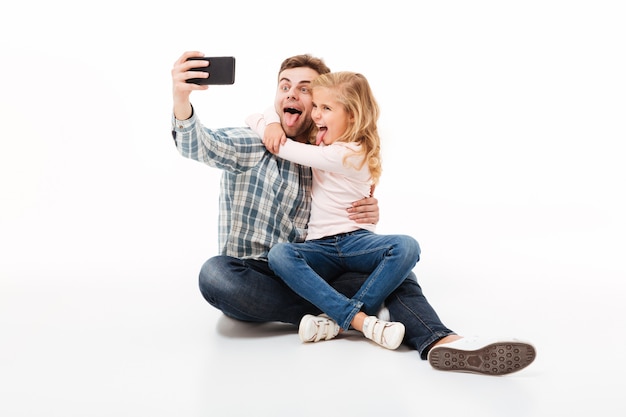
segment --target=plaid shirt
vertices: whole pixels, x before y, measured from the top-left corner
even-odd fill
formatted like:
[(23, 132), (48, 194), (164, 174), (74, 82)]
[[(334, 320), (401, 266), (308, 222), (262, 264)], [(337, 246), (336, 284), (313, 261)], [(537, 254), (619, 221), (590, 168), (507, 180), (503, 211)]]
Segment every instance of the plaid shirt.
[(208, 129), (203, 127), (194, 113), (190, 119), (182, 121), (172, 117), (172, 136), (179, 152), (183, 156), (223, 170), (221, 182), (219, 224), (219, 245), (221, 254), (241, 258), (266, 259), (268, 251), (274, 244), (287, 241), (300, 242), (306, 238), (306, 229), (310, 214), (312, 177), (310, 168), (298, 165), (275, 156), (266, 150), (258, 135), (247, 127)]

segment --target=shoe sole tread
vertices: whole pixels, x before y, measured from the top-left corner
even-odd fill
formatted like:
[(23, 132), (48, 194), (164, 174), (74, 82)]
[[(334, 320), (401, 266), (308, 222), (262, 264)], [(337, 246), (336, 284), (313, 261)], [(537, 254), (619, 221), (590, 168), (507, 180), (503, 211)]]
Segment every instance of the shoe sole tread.
[(489, 375), (503, 375), (513, 373), (525, 368), (533, 362), (536, 356), (536, 352), (533, 346), (529, 344), (521, 342), (496, 342), (475, 350), (465, 350), (452, 347), (441, 346), (433, 348), (428, 357), (430, 364), (436, 369), (446, 371), (468, 372)]

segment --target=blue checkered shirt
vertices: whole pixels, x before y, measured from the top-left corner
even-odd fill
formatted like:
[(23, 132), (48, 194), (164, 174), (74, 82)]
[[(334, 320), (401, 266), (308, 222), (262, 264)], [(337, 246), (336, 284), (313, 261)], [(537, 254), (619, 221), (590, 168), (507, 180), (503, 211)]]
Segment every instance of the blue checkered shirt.
[(194, 113), (190, 119), (182, 121), (172, 117), (172, 135), (178, 151), (183, 156), (223, 170), (219, 203), (219, 246), (221, 254), (241, 258), (266, 259), (268, 251), (274, 244), (287, 241), (300, 242), (306, 238), (306, 228), (310, 215), (312, 177), (310, 168), (298, 165), (275, 156), (266, 150), (259, 136), (247, 127), (208, 129), (203, 127)]

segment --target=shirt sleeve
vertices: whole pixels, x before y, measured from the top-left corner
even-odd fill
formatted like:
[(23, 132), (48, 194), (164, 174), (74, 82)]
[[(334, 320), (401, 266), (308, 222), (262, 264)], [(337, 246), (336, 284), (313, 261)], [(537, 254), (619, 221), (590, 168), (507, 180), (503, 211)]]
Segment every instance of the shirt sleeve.
[(268, 125), (272, 123), (280, 123), (280, 118), (276, 111), (273, 107), (268, 107), (262, 114), (258, 113), (252, 114), (246, 118), (246, 124), (256, 133), (262, 138), (263, 138), (265, 130)]
[(249, 128), (245, 127), (238, 127), (214, 129), (208, 129), (201, 124), (195, 113), (188, 120), (177, 120), (172, 113), (172, 134), (177, 149), (182, 156), (227, 171), (235, 173), (246, 171), (255, 167), (267, 152), (258, 135)]
[(365, 172), (369, 173), (367, 165), (362, 163), (364, 157), (359, 152), (360, 146), (341, 142), (337, 142), (326, 146), (322, 144), (317, 146), (316, 145), (306, 144), (287, 139), (286, 143), (280, 147), (277, 156), (295, 163), (330, 172), (341, 174), (348, 176), (360, 176)]
[(245, 120), (246, 123), (258, 136), (263, 137), (266, 126), (264, 115), (259, 113), (255, 113), (248, 116)]
[(280, 123), (280, 117), (276, 111), (274, 107), (268, 107), (263, 114), (265, 121), (266, 125), (273, 123)]

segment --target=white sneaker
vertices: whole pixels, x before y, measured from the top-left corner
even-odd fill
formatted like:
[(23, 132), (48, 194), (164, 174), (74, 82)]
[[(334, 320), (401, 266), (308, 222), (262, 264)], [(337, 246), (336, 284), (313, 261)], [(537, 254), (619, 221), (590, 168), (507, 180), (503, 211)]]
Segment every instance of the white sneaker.
[(428, 352), (428, 360), (432, 367), (439, 370), (447, 371), (468, 372), (489, 375), (503, 375), (518, 371), (530, 365), (536, 357), (536, 350), (532, 345), (517, 339), (490, 339), (473, 337), (464, 338), (448, 343), (437, 345)]
[(317, 342), (321, 340), (329, 340), (335, 337), (339, 333), (340, 327), (335, 321), (331, 319), (325, 314), (318, 315), (320, 316), (306, 315), (301, 319), (299, 326), (299, 335), (302, 342)]
[(405, 332), (405, 326), (399, 322), (390, 322), (382, 320), (374, 316), (369, 316), (365, 318), (363, 325), (363, 333), (367, 338), (388, 349), (394, 350), (399, 347), (403, 339)]

